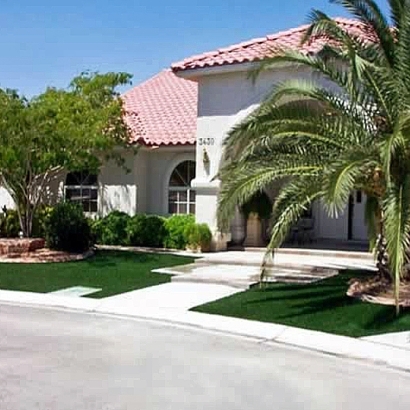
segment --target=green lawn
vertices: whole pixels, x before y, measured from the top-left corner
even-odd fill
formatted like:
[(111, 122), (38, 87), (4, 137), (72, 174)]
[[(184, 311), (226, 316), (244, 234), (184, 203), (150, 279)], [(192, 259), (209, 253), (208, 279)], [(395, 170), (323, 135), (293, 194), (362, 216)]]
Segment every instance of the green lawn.
[(88, 297), (101, 298), (132, 290), (169, 282), (170, 275), (151, 273), (152, 269), (191, 263), (193, 258), (162, 254), (157, 254), (105, 251), (99, 251), (92, 257), (80, 262), (32, 264), (4, 263), (0, 264), (0, 289), (38, 292), (44, 293), (74, 286), (86, 286), (100, 288), (103, 290)]
[(410, 311), (404, 312), (396, 319), (394, 307), (363, 303), (346, 296), (347, 282), (353, 277), (365, 274), (352, 271), (347, 271), (337, 276), (315, 284), (305, 285), (294, 285), (274, 284), (268, 285), (263, 290), (257, 287), (211, 303), (194, 308), (195, 311), (276, 323), (297, 327), (356, 337), (364, 336), (388, 332), (410, 330)]

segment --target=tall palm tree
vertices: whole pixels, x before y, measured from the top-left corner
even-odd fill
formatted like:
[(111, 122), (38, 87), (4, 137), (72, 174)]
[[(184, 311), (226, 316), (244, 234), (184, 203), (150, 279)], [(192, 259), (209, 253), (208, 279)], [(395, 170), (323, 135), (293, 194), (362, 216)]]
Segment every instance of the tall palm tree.
[(313, 10), (310, 16), (311, 23), (302, 42), (327, 40), (327, 44), (314, 57), (295, 50), (283, 50), (264, 60), (253, 74), (256, 78), (261, 71), (269, 70), (285, 62), (309, 68), (333, 83), (337, 87), (327, 88), (314, 81), (291, 79), (280, 84), (258, 109), (231, 130), (225, 143), (226, 162), (220, 171), (222, 186), (218, 209), (218, 218), (221, 228), (226, 228), (235, 207), (244, 204), (257, 192), (275, 182), (282, 186), (273, 206), (273, 226), (265, 262), (284, 240), (290, 228), (314, 201), (321, 200), (330, 215), (335, 216), (342, 212), (353, 190), (362, 190), (367, 194), (366, 217), (371, 243), (378, 241), (379, 270), (384, 274), (385, 260), (384, 245), (388, 256), (387, 272), (393, 280), (396, 308), (398, 313), (400, 281), (406, 274), (407, 252), (409, 248), (410, 220), (410, 0), (389, 0), (390, 22), (373, 0), (334, 0), (330, 2), (341, 5), (361, 23), (361, 32), (350, 32), (321, 11)]

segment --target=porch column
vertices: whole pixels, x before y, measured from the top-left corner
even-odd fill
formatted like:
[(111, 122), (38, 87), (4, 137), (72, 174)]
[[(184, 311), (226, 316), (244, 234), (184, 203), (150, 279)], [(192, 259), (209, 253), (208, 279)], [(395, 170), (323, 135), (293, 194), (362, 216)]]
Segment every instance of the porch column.
[(218, 195), (220, 187), (220, 181), (218, 180), (210, 181), (202, 179), (196, 178), (191, 183), (192, 188), (196, 190), (196, 212), (195, 214), (197, 223), (206, 223), (210, 227), (213, 237), (211, 248), (214, 251), (222, 251), (227, 249), (227, 244), (230, 240), (230, 234), (223, 234), (218, 231), (217, 222), (217, 209)]

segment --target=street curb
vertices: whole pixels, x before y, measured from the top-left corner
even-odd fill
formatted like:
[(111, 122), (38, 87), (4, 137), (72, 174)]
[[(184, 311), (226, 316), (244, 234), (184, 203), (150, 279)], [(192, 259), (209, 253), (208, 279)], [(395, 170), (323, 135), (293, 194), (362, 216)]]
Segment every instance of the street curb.
[(209, 331), (231, 336), (248, 338), (267, 345), (273, 345), (280, 344), (338, 357), (365, 361), (374, 364), (386, 366), (393, 369), (410, 372), (410, 350), (372, 341), (359, 339), (316, 331), (282, 325), (189, 311), (175, 311), (163, 309), (136, 314), (132, 314), (121, 306), (104, 307), (105, 299), (95, 299), (77, 298), (27, 292), (0, 290), (0, 304), (28, 307), (45, 308), (68, 311), (73, 311), (129, 319), (140, 320), (198, 330)]

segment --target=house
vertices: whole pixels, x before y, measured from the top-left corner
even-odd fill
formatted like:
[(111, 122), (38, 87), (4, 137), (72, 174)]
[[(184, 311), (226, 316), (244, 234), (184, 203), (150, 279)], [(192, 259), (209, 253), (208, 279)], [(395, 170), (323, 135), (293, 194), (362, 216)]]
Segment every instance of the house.
[[(137, 156), (125, 151), (126, 163), (131, 172), (127, 173), (113, 164), (105, 164), (98, 176), (78, 173), (64, 175), (56, 185), (59, 195), (81, 202), (87, 212), (104, 215), (115, 209), (132, 214), (143, 212), (163, 215), (177, 213), (195, 213), (197, 221), (207, 223), (215, 233), (214, 241), (215, 249), (225, 249), (232, 236), (217, 234), (216, 213), (220, 181), (214, 178), (218, 171), (222, 159), (224, 138), (232, 126), (252, 112), (270, 92), (274, 84), (289, 78), (314, 78), (328, 87), (334, 86), (305, 69), (288, 65), (274, 71), (265, 72), (253, 83), (248, 77), (249, 70), (275, 48), (286, 47), (301, 48), (300, 42), (307, 26), (297, 28), (194, 56), (173, 64), (171, 68), (163, 71), (147, 81), (135, 87), (123, 95), (126, 112), (126, 119), (132, 131), (132, 142), (142, 144)], [(346, 207), (346, 211), (336, 219), (329, 218), (320, 203), (314, 204), (311, 216), (314, 238), (363, 241), (368, 240), (364, 219), (365, 199), (361, 192), (355, 192)], [(360, 23), (354, 20), (337, 19), (338, 23), (349, 30), (360, 33)], [(245, 226), (239, 211), (232, 222), (233, 236)], [(325, 42), (302, 45), (302, 52), (317, 53)], [(0, 195), (0, 205), (10, 201), (3, 189)], [(272, 189), (266, 194), (274, 199), (276, 190)]]

